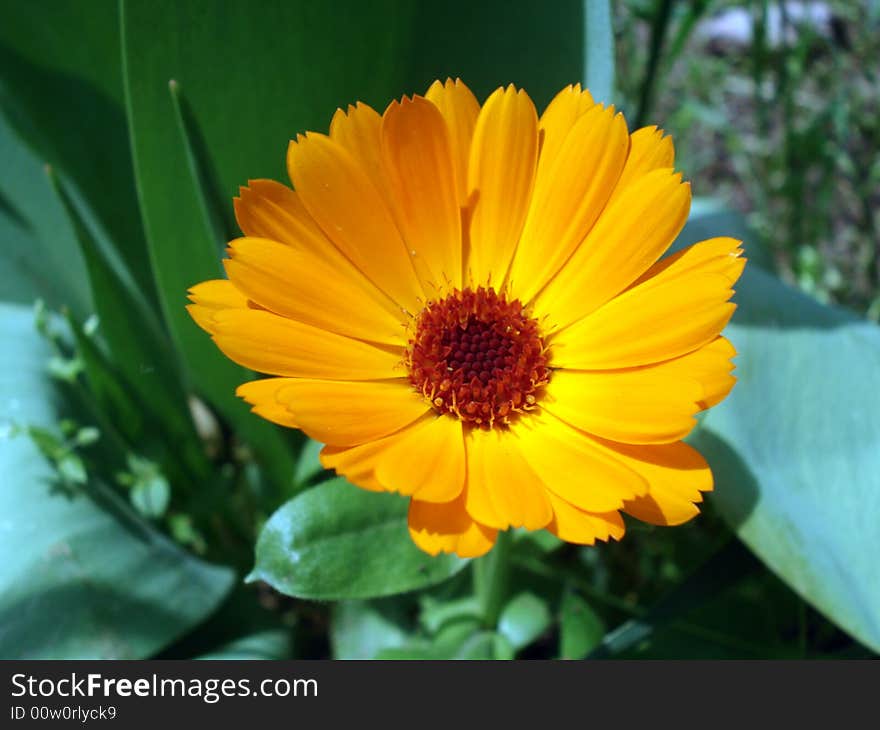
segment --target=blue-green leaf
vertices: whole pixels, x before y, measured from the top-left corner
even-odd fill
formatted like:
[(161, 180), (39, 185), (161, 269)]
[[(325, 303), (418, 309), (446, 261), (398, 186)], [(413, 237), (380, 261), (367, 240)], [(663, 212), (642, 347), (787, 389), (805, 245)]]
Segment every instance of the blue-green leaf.
[(610, 4), (609, 0), (583, 0), (584, 14), (584, 46), (583, 77), (585, 85), (597, 102), (608, 104), (614, 102), (614, 43)]
[[(0, 506), (3, 517), (3, 559), (0, 563), (0, 656), (7, 658), (147, 658), (197, 624), (216, 608), (234, 582), (232, 571), (194, 559), (141, 521), (107, 488), (91, 482), (71, 493), (57, 490), (51, 468), (33, 443), (24, 436), (11, 437), (7, 434), (0, 441), (0, 471), (3, 475)], [(0, 331), (5, 345), (0, 367), (0, 424), (30, 424), (49, 428), (56, 419), (51, 390), (43, 371), (49, 350), (34, 329), (31, 310), (0, 304)]]
[(737, 349), (737, 384), (726, 401), (710, 410), (692, 441), (706, 455), (715, 475), (716, 487), (710, 498), (743, 541), (792, 588), (849, 633), (875, 650), (880, 649), (880, 568), (869, 546), (880, 545), (880, 391), (880, 328), (848, 312), (824, 305), (787, 286), (761, 268), (770, 264), (740, 220), (715, 214), (692, 218), (678, 243), (719, 235), (744, 236), (750, 261), (736, 287), (737, 312), (725, 333)]
[(84, 317), (92, 310), (87, 276), (72, 228), (45, 174), (42, 161), (27, 148), (4, 117), (0, 113), (0, 154), (6, 173), (0, 177), (0, 285), (2, 301), (28, 303), (39, 297), (55, 308), (66, 306), (78, 316)]

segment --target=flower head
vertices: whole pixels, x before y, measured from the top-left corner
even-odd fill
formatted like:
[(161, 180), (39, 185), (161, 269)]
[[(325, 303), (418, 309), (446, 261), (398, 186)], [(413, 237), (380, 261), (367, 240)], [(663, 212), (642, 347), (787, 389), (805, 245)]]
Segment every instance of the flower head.
[(702, 492), (712, 489), (712, 474), (702, 457), (682, 440), (695, 425), (694, 415), (724, 398), (733, 386), (733, 347), (720, 334), (735, 309), (729, 300), (744, 263), (738, 241), (717, 237), (661, 259), (688, 217), (690, 189), (673, 170), (673, 142), (654, 126), (629, 133), (623, 117), (574, 85), (561, 90), (540, 117), (525, 91), (498, 88), (481, 107), (463, 82), (434, 83), (425, 95), (392, 102), (382, 115), (362, 103), (336, 112), (328, 135), (308, 133), (290, 144), (287, 166), (295, 189), (267, 180), (252, 180), (235, 202), (243, 237), (229, 243), (228, 280), (207, 281), (192, 288), (190, 313), (231, 360), (274, 377), (244, 384), (236, 391), (265, 419), (304, 431), (323, 444), (322, 463), (365, 489), (395, 491), (410, 498), (410, 536), (423, 550), (475, 556), (490, 550), (499, 529), (549, 529), (565, 541), (586, 544), (623, 536), (622, 511), (653, 524), (679, 524), (696, 515)]

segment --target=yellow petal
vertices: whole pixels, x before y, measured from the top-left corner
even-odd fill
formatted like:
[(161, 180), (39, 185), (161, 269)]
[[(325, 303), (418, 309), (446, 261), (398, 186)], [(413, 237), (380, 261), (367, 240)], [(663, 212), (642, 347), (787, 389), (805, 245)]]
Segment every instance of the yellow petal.
[(467, 181), (467, 168), (473, 134), (480, 109), (479, 103), (470, 90), (459, 78), (454, 81), (448, 78), (444, 84), (436, 80), (427, 91), (426, 98), (438, 108), (445, 119), (448, 130), (455, 170), (458, 206), (464, 206), (468, 196)]
[(514, 430), (490, 429), (470, 429), (466, 435), (467, 463), (467, 509), (470, 515), (479, 522), (496, 528), (523, 527), (532, 530), (540, 529), (547, 525), (552, 517), (552, 513), (544, 485), (531, 468), (523, 453), (518, 434)]
[(555, 335), (552, 340), (553, 364), (558, 367), (578, 369), (607, 369), (632, 367), (674, 358), (703, 346), (718, 336), (733, 314), (736, 305), (728, 302), (733, 293), (731, 286), (741, 273), (744, 264), (738, 242), (732, 239), (716, 239), (696, 244), (674, 256), (671, 263), (664, 261), (647, 272), (640, 283), (619, 295), (588, 316)]
[(594, 101), (589, 91), (581, 89), (580, 83), (563, 88), (550, 103), (541, 116), (539, 123), (539, 128), (541, 137), (540, 158), (539, 164), (549, 166), (555, 158), (562, 146), (570, 131), (581, 117), (595, 105)]
[(529, 465), (551, 492), (582, 509), (593, 512), (607, 512), (621, 508), (625, 501), (648, 492), (648, 484), (639, 474), (628, 468), (585, 434), (544, 412), (534, 411), (516, 425), (515, 429), (520, 437), (522, 451)]
[(460, 290), (462, 266), (461, 225), (455, 170), (446, 122), (437, 107), (423, 97), (415, 96), (390, 104), (382, 119), (382, 156), (394, 202), (397, 223), (425, 291), (431, 293), (445, 290), (450, 285)]
[(461, 422), (451, 417), (430, 414), (411, 427), (405, 435), (387, 449), (378, 459), (375, 470), (376, 478), (390, 489), (429, 502), (447, 502), (456, 498), (463, 489), (465, 477), (465, 456)]
[(233, 200), (237, 221), (243, 233), (247, 236), (266, 238), (288, 244), (307, 248), (323, 255), (334, 255), (341, 258), (340, 254), (326, 237), (303, 205), (295, 191), (280, 183), (270, 180), (259, 179), (249, 181), (249, 187), (240, 187), (239, 196)]
[[(291, 378), (269, 395), (291, 415), (297, 426), (313, 439), (329, 445), (352, 446), (379, 439), (409, 425), (426, 413), (430, 406), (410, 385), (406, 379), (390, 381), (359, 381), (319, 380)], [(255, 395), (246, 385), (238, 389), (238, 394), (250, 402)]]
[(730, 285), (734, 284), (741, 274), (746, 259), (742, 258), (741, 241), (727, 237), (717, 237), (696, 243), (658, 261), (633, 283), (633, 288), (649, 281), (660, 282), (666, 281), (667, 270), (671, 270), (677, 277), (685, 277), (695, 272), (714, 273), (724, 277)]
[(513, 261), (509, 277), (510, 288), (514, 296), (525, 302), (529, 301), (562, 265), (588, 232), (598, 218), (623, 167), (629, 142), (625, 120), (611, 108), (594, 106), (579, 118), (556, 154), (552, 164), (546, 164), (542, 154), (528, 216)]
[(665, 443), (682, 439), (690, 432), (695, 424), (694, 415), (699, 409), (698, 401), (702, 398), (702, 389), (698, 382), (678, 371), (666, 370), (662, 364), (630, 370), (585, 372), (581, 371), (559, 370), (554, 372), (546, 391), (542, 404), (549, 412), (580, 430), (605, 438), (626, 443)]
[(324, 135), (310, 133), (291, 143), (288, 152), (288, 170), (301, 200), (316, 221), (335, 244), (367, 277), (409, 313), (419, 312), (424, 295), (404, 244), (381, 194), (362, 167), (345, 148)]
[(659, 445), (627, 445), (608, 442), (603, 442), (605, 447), (630, 468), (642, 475), (649, 483), (649, 493), (631, 500), (624, 505), (624, 511), (643, 521), (660, 525), (674, 525), (684, 523), (700, 512), (694, 504), (702, 502), (701, 492), (713, 490), (713, 480), (711, 471), (705, 460), (695, 449), (683, 442)]
[(196, 285), (189, 289), (189, 298), (193, 304), (187, 305), (187, 309), (194, 320), (201, 328), (210, 333), (214, 332), (213, 318), (218, 312), (228, 309), (248, 309), (248, 298), (243, 294), (228, 280), (209, 280)]
[(512, 85), (505, 89), (498, 89), (487, 100), (480, 113), (474, 133), (469, 162), (468, 187), (475, 199), (469, 230), (469, 251), (466, 280), (475, 285), (492, 285), (499, 287), (504, 280), (524, 223), (534, 183), (538, 146), (537, 115), (532, 101), (524, 91), (517, 92)]
[(267, 378), (242, 384), (236, 391), (237, 395), (253, 406), (250, 411), (268, 420), (285, 427), (298, 428), (299, 425), (285, 406), (278, 402), (276, 398), (278, 391), (294, 381), (289, 378)]
[(690, 188), (669, 170), (657, 170), (639, 178), (605, 209), (593, 228), (560, 271), (535, 300), (535, 312), (545, 318), (545, 332), (551, 332), (568, 325), (589, 314), (630, 285), (658, 259), (678, 234), (686, 221), (690, 203)]
[(705, 409), (717, 404), (727, 396), (737, 380), (730, 372), (735, 368), (730, 359), (736, 356), (736, 350), (723, 336), (716, 339), (693, 352), (665, 362), (660, 365), (665, 373), (696, 381), (702, 390), (698, 401), (699, 409)]
[(635, 180), (653, 170), (674, 167), (674, 148), (671, 136), (664, 136), (663, 130), (654, 126), (638, 129), (630, 135), (629, 151), (624, 168), (612, 195), (613, 200), (629, 185)]
[(550, 499), (554, 514), (554, 518), (547, 528), (551, 532), (564, 541), (577, 544), (592, 545), (597, 539), (606, 541), (612, 538), (618, 540), (624, 535), (625, 527), (622, 518), (618, 512), (598, 513), (593, 513), (581, 510), (550, 492)]
[(404, 375), (402, 362), (403, 352), (386, 350), (265, 311), (249, 309), (222, 310), (214, 315), (212, 322), (214, 340), (223, 352), (233, 361), (257, 371), (275, 375), (345, 380), (363, 380), (396, 378)]
[(325, 446), (320, 453), (319, 459), (324, 468), (335, 470), (337, 474), (344, 477), (353, 484), (372, 491), (394, 491), (394, 489), (384, 486), (375, 476), (375, 468), (379, 459), (389, 447), (405, 437), (412, 427), (412, 425), (383, 438), (361, 444), (353, 447)]
[(489, 551), (497, 538), (497, 530), (479, 524), (468, 515), (464, 505), (464, 494), (448, 503), (432, 503), (411, 499), (408, 519), (411, 538), (419, 548), (433, 556), (441, 552), (455, 553), (464, 558), (478, 557)]
[(265, 308), (281, 315), (334, 332), (361, 339), (405, 347), (407, 342), (403, 314), (394, 315), (388, 299), (356, 269), (343, 258), (324, 257), (302, 246), (291, 246), (260, 238), (241, 238), (230, 243), (230, 259), (224, 262), (229, 277), (245, 295)]
[(331, 121), (329, 132), (330, 138), (346, 149), (357, 162), (386, 201), (390, 202), (392, 198), (383, 169), (380, 154), (380, 132), (382, 117), (375, 109), (359, 101), (356, 105), (349, 105), (346, 112), (338, 108)]

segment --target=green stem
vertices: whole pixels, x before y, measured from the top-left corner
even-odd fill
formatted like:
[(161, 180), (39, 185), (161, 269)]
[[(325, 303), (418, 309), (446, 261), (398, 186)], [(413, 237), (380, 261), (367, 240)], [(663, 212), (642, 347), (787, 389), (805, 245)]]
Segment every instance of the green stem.
[(484, 625), (488, 628), (494, 628), (498, 621), (504, 601), (507, 597), (509, 577), (511, 567), (510, 556), (512, 541), (512, 533), (508, 531), (499, 531), (496, 545), (488, 554), (476, 560), (473, 565), (473, 575), (474, 591), (478, 601)]

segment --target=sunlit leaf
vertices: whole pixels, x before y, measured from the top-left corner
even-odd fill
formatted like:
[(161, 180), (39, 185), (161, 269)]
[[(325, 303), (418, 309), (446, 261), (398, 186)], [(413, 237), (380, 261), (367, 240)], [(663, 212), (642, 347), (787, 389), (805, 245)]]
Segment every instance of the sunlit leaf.
[(282, 593), (302, 598), (321, 599), (365, 598), (391, 595), (438, 583), (459, 571), (467, 562), (446, 554), (434, 558), (417, 549), (408, 535), (407, 518), (408, 500), (397, 495), (368, 492), (357, 488), (340, 479), (334, 479), (307, 490), (288, 502), (273, 515), (262, 530), (256, 548), (256, 565), (248, 580), (264, 580)]
[(823, 305), (779, 281), (765, 270), (773, 267), (770, 257), (740, 218), (709, 200), (700, 203), (675, 245), (679, 246), (712, 236), (729, 235), (743, 239), (750, 262), (736, 287), (737, 312), (725, 333), (735, 346), (738, 383), (727, 400), (709, 411), (692, 441), (707, 457), (715, 475), (716, 489), (709, 497), (748, 546), (801, 596), (858, 639), (875, 649), (880, 648), (880, 569), (865, 545), (880, 544), (880, 401), (880, 328), (846, 311)]

